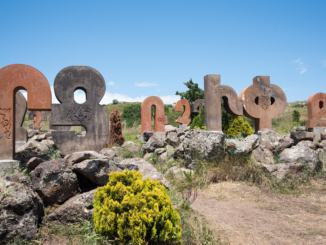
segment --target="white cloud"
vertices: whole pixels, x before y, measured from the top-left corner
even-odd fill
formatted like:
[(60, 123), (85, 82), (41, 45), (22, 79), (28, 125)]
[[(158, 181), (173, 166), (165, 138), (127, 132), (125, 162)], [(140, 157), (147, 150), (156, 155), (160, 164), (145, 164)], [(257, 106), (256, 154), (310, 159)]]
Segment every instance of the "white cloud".
[(302, 74), (306, 72), (307, 70), (307, 64), (306, 66), (300, 57), (299, 59), (295, 60), (294, 59), (291, 63), (297, 64), (297, 69), (298, 69), (300, 74)]
[(115, 82), (111, 81), (107, 83), (109, 84), (107, 85), (113, 86), (115, 84), (113, 83)]
[(157, 83), (153, 82), (155, 83), (143, 82), (141, 83), (135, 83), (135, 86), (146, 87), (153, 86), (157, 86)]
[(172, 104), (178, 101), (179, 99), (180, 101), (180, 96), (176, 95), (167, 95), (165, 96), (161, 96), (159, 97), (163, 100), (164, 104)]

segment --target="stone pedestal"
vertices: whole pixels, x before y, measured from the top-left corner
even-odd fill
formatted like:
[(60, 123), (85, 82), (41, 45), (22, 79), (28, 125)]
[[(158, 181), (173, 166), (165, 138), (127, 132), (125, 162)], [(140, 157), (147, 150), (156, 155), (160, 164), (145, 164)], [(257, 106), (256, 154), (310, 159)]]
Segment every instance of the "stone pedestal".
[(326, 133), (326, 127), (316, 127), (312, 128), (309, 128), (308, 131), (310, 132), (314, 132), (314, 142), (316, 142), (317, 143), (321, 141), (321, 133), (324, 133), (322, 132)]
[(11, 174), (19, 172), (18, 171), (21, 166), (21, 162), (17, 160), (0, 160), (0, 177), (6, 175)]

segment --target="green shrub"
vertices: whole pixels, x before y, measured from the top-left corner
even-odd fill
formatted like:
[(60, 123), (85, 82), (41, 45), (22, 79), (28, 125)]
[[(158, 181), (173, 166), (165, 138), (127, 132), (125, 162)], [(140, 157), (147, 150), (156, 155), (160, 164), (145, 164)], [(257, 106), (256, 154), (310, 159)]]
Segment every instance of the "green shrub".
[(292, 114), (292, 121), (298, 123), (299, 123), (300, 119), (300, 112), (298, 110), (294, 110)]
[(190, 129), (192, 129), (196, 127), (201, 128), (204, 126), (205, 126), (205, 109), (206, 108), (202, 107), (199, 115), (195, 116), (190, 125)]
[(128, 106), (127, 106), (124, 108), (121, 116), (122, 120), (125, 120), (127, 123), (127, 127), (132, 127), (135, 121), (138, 124), (140, 124), (141, 120), (141, 104), (132, 104)]
[(180, 226), (180, 216), (174, 209), (167, 191), (164, 186), (157, 181), (149, 179), (142, 180), (142, 174), (137, 171), (132, 171), (126, 170), (121, 173), (115, 171), (109, 175), (109, 181), (106, 186), (98, 188), (94, 196), (94, 210), (93, 219), (95, 227), (98, 233), (111, 239), (118, 239), (124, 244), (148, 244), (172, 244), (180, 244), (182, 232)]
[(226, 133), (229, 136), (239, 136), (239, 134), (241, 134), (245, 137), (254, 133), (253, 129), (251, 127), (248, 122), (245, 122), (241, 116), (239, 116), (235, 118), (229, 127)]
[(118, 104), (118, 100), (117, 99), (113, 99), (112, 104)]

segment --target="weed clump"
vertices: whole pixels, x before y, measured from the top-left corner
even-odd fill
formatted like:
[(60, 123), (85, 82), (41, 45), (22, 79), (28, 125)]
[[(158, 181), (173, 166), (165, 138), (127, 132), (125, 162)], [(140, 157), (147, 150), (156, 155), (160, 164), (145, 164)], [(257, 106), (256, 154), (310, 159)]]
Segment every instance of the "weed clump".
[(123, 144), (125, 140), (122, 133), (122, 127), (120, 114), (118, 109), (116, 108), (114, 108), (111, 113), (110, 116), (110, 127), (109, 138), (107, 144), (108, 145), (112, 145), (116, 144), (121, 145)]
[(157, 181), (149, 179), (142, 180), (142, 174), (137, 171), (132, 171), (126, 170), (121, 173), (117, 172), (109, 174), (109, 181), (107, 185), (96, 190), (94, 197), (94, 210), (93, 219), (95, 227), (98, 233), (111, 239), (118, 240), (124, 244), (128, 244), (131, 242), (134, 244), (172, 244), (180, 244), (182, 232), (180, 226), (180, 216), (174, 209), (167, 191), (164, 186)]

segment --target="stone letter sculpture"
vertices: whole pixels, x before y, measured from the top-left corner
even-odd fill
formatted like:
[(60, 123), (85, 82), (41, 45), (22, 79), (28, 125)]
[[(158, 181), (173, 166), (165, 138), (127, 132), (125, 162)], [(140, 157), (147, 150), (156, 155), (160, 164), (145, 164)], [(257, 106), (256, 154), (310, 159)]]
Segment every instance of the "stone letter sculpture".
[(162, 100), (158, 97), (154, 96), (150, 96), (143, 101), (141, 107), (141, 132), (152, 131), (151, 116), (151, 106), (154, 105), (155, 107), (155, 121), (154, 119), (155, 125), (155, 132), (165, 132), (165, 124), (167, 124), (167, 118), (164, 114), (164, 105)]
[(326, 127), (326, 120), (322, 120), (319, 118), (326, 117), (326, 112), (325, 108), (326, 104), (326, 94), (322, 93), (318, 93), (310, 96), (307, 102), (308, 119), (306, 123), (306, 127), (308, 128), (321, 127)]
[(223, 98), (226, 111), (234, 116), (238, 116), (243, 115), (243, 109), (242, 102), (238, 102), (238, 96), (234, 89), (226, 85), (220, 85), (220, 75), (206, 75), (204, 78), (205, 107), (205, 123), (208, 130), (213, 131), (222, 131), (222, 117), (221, 98)]
[(39, 71), (31, 66), (19, 64), (15, 64), (4, 67), (0, 70), (0, 86), (1, 84), (0, 93), (0, 160), (12, 160), (15, 149), (14, 138), (14, 124), (13, 120), (15, 111), (14, 110), (14, 97), (17, 91), (24, 88), (28, 93), (27, 109), (32, 110), (51, 110), (51, 92), (49, 83), (43, 74)]
[(27, 109), (27, 102), (24, 96), (21, 92), (17, 91), (15, 97), (15, 143), (16, 149), (18, 148), (27, 142), (28, 135), (26, 129), (22, 127)]
[[(60, 151), (66, 155), (77, 151), (92, 150), (99, 152), (106, 143), (109, 133), (109, 119), (106, 111), (99, 103), (103, 97), (105, 92), (105, 81), (101, 74), (93, 68), (85, 66), (71, 66), (65, 68), (58, 73), (54, 82), (54, 88), (55, 96), (61, 104), (52, 104), (51, 119), (51, 124), (56, 130), (58, 126), (64, 126), (68, 130), (70, 126), (82, 126), (86, 128), (87, 132), (85, 137), (78, 137), (73, 131), (52, 131), (52, 137), (56, 146)], [(81, 89), (86, 93), (86, 101), (82, 104), (76, 103), (74, 99), (74, 90)]]
[(185, 108), (184, 111), (183, 115), (181, 117), (179, 116), (175, 122), (182, 124), (189, 125), (191, 121), (191, 119), (189, 119), (191, 112), (191, 107), (189, 101), (185, 99), (180, 99), (182, 100), (177, 101), (175, 105), (175, 110), (176, 112), (180, 112), (183, 111), (183, 107)]
[(276, 118), (282, 114), (286, 108), (287, 102), (286, 96), (282, 89), (276, 85), (270, 83), (270, 76), (258, 76), (253, 79), (253, 85), (250, 86), (242, 90), (239, 96), (239, 101), (242, 101), (244, 108), (244, 115), (249, 118), (255, 119), (255, 131), (261, 131), (266, 128), (268, 129), (272, 129), (272, 118)]
[(205, 107), (205, 100), (203, 99), (198, 99), (192, 103), (191, 106), (191, 113), (199, 114), (201, 110), (202, 107)]
[(42, 120), (42, 116), (40, 111), (31, 111), (29, 114), (29, 120), (33, 120), (33, 124), (31, 124), (29, 125), (29, 129), (32, 129), (37, 130), (41, 129), (41, 128), (40, 124)]

